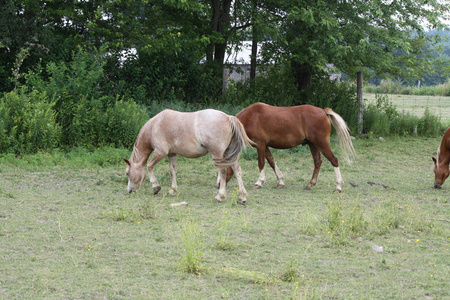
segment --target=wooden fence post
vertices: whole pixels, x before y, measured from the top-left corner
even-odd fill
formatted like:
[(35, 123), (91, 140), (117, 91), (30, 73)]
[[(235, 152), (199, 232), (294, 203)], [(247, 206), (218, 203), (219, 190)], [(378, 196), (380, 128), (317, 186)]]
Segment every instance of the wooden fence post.
[(363, 133), (363, 74), (360, 70), (358, 73), (357, 71), (357, 102), (359, 107), (358, 118), (358, 122), (357, 126), (358, 134), (361, 136)]

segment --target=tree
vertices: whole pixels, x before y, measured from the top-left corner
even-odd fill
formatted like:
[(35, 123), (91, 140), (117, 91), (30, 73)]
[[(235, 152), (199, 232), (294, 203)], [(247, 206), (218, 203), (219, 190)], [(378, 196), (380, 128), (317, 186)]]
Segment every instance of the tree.
[[(423, 76), (423, 70), (428, 61), (428, 55), (419, 56), (423, 51), (422, 44), (427, 43), (435, 43), (436, 39), (424, 34), (423, 23), (428, 22), (433, 27), (443, 27), (439, 17), (448, 13), (450, 9), (446, 4), (435, 1), (411, 1), (407, 0), (395, 1), (344, 1), (322, 0), (313, 1), (299, 0), (282, 1), (278, 6), (279, 10), (273, 10), (278, 19), (278, 32), (266, 46), (271, 50), (264, 52), (272, 56), (279, 56), (291, 62), (298, 91), (304, 90), (309, 84), (313, 76), (322, 74), (327, 65), (331, 63), (340, 70), (348, 74), (354, 74), (358, 71), (374, 70), (375, 74), (385, 74), (406, 75), (418, 77)], [(401, 52), (402, 56), (394, 55)]]

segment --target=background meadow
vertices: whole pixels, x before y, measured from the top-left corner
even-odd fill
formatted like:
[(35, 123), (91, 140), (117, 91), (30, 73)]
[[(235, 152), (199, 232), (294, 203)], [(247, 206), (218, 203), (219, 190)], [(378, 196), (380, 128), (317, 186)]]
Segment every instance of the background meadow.
[[(440, 143), (440, 138), (386, 138), (383, 142), (378, 139), (359, 139), (354, 142), (357, 158), (353, 165), (340, 165), (345, 182), (342, 194), (334, 194), (334, 172), (328, 161), (324, 161), (317, 186), (310, 191), (302, 190), (312, 175), (313, 163), (307, 146), (273, 153), (285, 177), (286, 187), (278, 190), (273, 172), (267, 169), (267, 184), (257, 191), (251, 188), (258, 175), (255, 149), (246, 150), (241, 159), (244, 180), (249, 193), (247, 206), (237, 205), (237, 185), (234, 178), (227, 188), (227, 200), (223, 203), (214, 202), (216, 173), (209, 156), (193, 160), (180, 158), (178, 174), (179, 194), (174, 197), (164, 195), (171, 185), (167, 158), (156, 166), (156, 173), (162, 185), (161, 193), (153, 197), (151, 186), (147, 181), (136, 194), (127, 194), (124, 157), (129, 157), (129, 150), (102, 148), (89, 152), (80, 149), (69, 152), (38, 153), (17, 159), (13, 154), (0, 157), (0, 299), (73, 299), (80, 298), (103, 299), (325, 299), (335, 298), (344, 299), (442, 299), (448, 297), (449, 213), (450, 182), (446, 182), (441, 190), (432, 189), (434, 178), (431, 158)], [(331, 145), (339, 158), (340, 153), (334, 140)], [(186, 201), (187, 205), (171, 206)]]

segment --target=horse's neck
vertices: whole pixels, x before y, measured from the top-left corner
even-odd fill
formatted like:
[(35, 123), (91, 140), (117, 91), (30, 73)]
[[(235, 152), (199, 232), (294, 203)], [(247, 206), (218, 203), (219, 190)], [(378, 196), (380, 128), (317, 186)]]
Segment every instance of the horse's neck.
[(150, 155), (151, 151), (144, 146), (142, 142), (139, 142), (139, 138), (133, 147), (133, 151), (131, 156), (132, 158), (133, 163), (135, 163), (142, 166), (147, 162), (148, 158)]
[(441, 145), (439, 152), (439, 165), (444, 166), (449, 166), (450, 158), (450, 149), (444, 145)]

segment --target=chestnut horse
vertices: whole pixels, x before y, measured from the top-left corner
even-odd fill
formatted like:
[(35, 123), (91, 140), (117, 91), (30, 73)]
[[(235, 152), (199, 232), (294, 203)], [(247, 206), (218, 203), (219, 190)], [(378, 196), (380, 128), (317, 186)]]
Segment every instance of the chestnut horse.
[(434, 162), (434, 169), (435, 177), (434, 188), (441, 189), (443, 184), (449, 175), (450, 148), (450, 126), (445, 132), (441, 142), (440, 146), (437, 151), (437, 158), (431, 157)]
[(226, 198), (226, 170), (229, 166), (235, 173), (238, 181), (239, 195), (238, 203), (245, 204), (247, 193), (244, 186), (238, 161), (242, 149), (250, 143), (243, 126), (237, 118), (216, 110), (209, 109), (187, 113), (166, 109), (149, 120), (141, 129), (136, 139), (130, 159), (124, 159), (127, 164), (126, 171), (128, 178), (128, 193), (134, 192), (139, 188), (145, 178), (145, 164), (153, 151), (153, 154), (147, 165), (150, 181), (152, 185), (154, 194), (158, 193), (161, 188), (154, 174), (153, 167), (165, 157), (169, 156), (170, 170), (172, 184), (168, 194), (175, 195), (177, 188), (176, 176), (177, 162), (177, 154), (189, 158), (197, 158), (203, 156), (209, 152), (212, 157), (214, 165), (218, 168), (221, 175), (220, 181), (218, 181), (219, 189), (216, 200), (220, 202)]
[[(343, 181), (339, 167), (338, 160), (330, 148), (330, 140), (331, 124), (335, 127), (341, 147), (345, 155), (346, 160), (350, 162), (355, 154), (348, 128), (344, 120), (329, 108), (323, 109), (310, 105), (303, 105), (291, 107), (276, 107), (261, 103), (254, 103), (240, 112), (237, 117), (244, 126), (248, 136), (256, 145), (260, 173), (259, 178), (253, 187), (260, 188), (266, 180), (264, 168), (266, 159), (274, 171), (278, 181), (277, 188), (284, 187), (283, 175), (277, 166), (269, 147), (280, 149), (286, 149), (308, 144), (314, 161), (314, 169), (311, 181), (304, 189), (309, 189), (317, 183), (318, 174), (322, 163), (321, 153), (329, 160), (334, 168), (336, 179), (335, 192), (341, 192)], [(229, 169), (227, 177), (228, 181), (234, 173)]]

